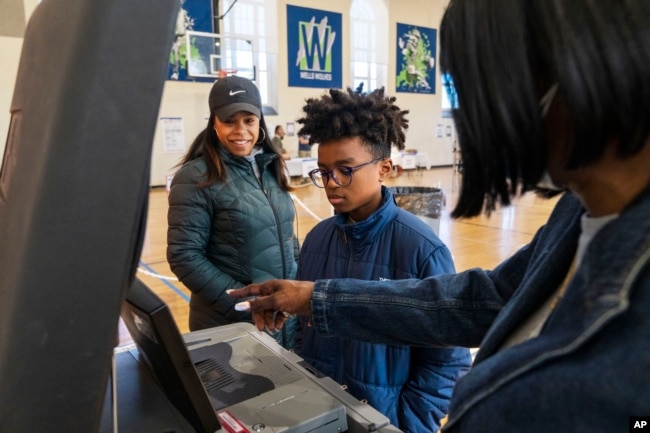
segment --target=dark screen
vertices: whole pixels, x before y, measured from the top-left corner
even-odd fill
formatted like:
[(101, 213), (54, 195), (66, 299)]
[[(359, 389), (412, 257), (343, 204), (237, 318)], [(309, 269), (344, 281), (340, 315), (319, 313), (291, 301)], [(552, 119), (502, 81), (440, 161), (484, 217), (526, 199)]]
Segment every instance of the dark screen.
[(220, 428), (216, 414), (187, 350), (185, 343), (167, 305), (137, 278), (127, 295), (121, 311), (121, 316), (141, 353), (146, 359), (151, 370), (168, 398), (199, 433), (211, 433)]

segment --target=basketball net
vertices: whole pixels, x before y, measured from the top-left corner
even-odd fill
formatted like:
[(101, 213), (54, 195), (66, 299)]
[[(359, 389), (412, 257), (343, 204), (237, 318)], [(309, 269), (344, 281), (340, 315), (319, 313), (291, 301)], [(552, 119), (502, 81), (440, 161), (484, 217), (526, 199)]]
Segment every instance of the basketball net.
[(228, 76), (235, 75), (236, 75), (237, 71), (236, 69), (219, 69), (218, 72), (218, 78), (224, 78)]

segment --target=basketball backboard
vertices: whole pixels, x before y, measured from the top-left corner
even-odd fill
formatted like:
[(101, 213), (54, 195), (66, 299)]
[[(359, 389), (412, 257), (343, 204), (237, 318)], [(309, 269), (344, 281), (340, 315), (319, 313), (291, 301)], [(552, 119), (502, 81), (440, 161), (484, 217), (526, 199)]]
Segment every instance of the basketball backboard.
[(187, 76), (194, 78), (213, 78), (217, 79), (229, 75), (236, 75), (255, 80), (256, 76), (252, 41), (242, 38), (227, 36), (211, 33), (187, 30), (185, 36), (185, 51), (187, 55)]

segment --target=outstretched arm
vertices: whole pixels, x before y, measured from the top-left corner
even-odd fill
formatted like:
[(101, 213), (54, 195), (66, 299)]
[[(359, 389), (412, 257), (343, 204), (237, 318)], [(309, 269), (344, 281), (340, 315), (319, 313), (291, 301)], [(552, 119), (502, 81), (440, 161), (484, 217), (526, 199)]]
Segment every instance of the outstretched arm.
[[(236, 307), (239, 311), (251, 311), (254, 325), (260, 330), (266, 329), (271, 332), (281, 328), (286, 320), (285, 313), (313, 316), (313, 326), (317, 332), (383, 344), (406, 344), (442, 347), (451, 345), (458, 346), (476, 347), (505, 302), (495, 290), (489, 290), (491, 281), (484, 271), (474, 270), (454, 275), (449, 274), (420, 280), (369, 281), (348, 279), (321, 280), (314, 282), (287, 280), (271, 280), (228, 291), (231, 297), (242, 300)], [(451, 288), (451, 280), (457, 280)]]
[(280, 312), (288, 314), (311, 315), (311, 300), (314, 282), (287, 280), (270, 280), (262, 283), (252, 284), (240, 289), (235, 289), (228, 292), (232, 298), (242, 300), (235, 306), (238, 311), (251, 311), (255, 326), (260, 330), (267, 329), (271, 331), (281, 329), (286, 319), (286, 314), (274, 314)]

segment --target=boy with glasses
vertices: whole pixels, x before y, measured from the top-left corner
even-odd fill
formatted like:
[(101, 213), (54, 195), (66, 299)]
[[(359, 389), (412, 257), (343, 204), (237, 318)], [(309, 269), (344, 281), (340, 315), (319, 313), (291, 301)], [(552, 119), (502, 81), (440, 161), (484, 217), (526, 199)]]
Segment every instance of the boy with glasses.
[[(403, 150), (408, 121), (405, 117), (407, 112), (394, 105), (395, 98), (385, 96), (383, 87), (368, 94), (351, 91), (331, 90), (320, 98), (308, 100), (304, 107), (305, 117), (298, 120), (302, 127), (299, 134), (310, 134), (313, 142), (318, 142), (318, 168), (309, 173), (314, 185), (324, 189), (328, 199), (336, 211), (336, 215), (317, 224), (305, 239), (299, 259), (297, 280), (310, 280), (345, 277), (379, 281), (426, 277), (442, 273), (454, 273), (454, 267), (450, 252), (429, 227), (414, 215), (398, 207), (388, 189), (382, 185), (392, 172), (391, 145)], [(342, 338), (323, 337), (310, 328), (309, 317), (299, 317), (295, 351), (316, 369), (337, 381), (359, 400), (364, 400), (388, 417), (392, 424), (407, 432), (429, 432), (437, 430), (444, 415), (456, 380), (469, 368), (471, 360), (469, 350), (462, 348), (429, 348), (376, 344)]]

